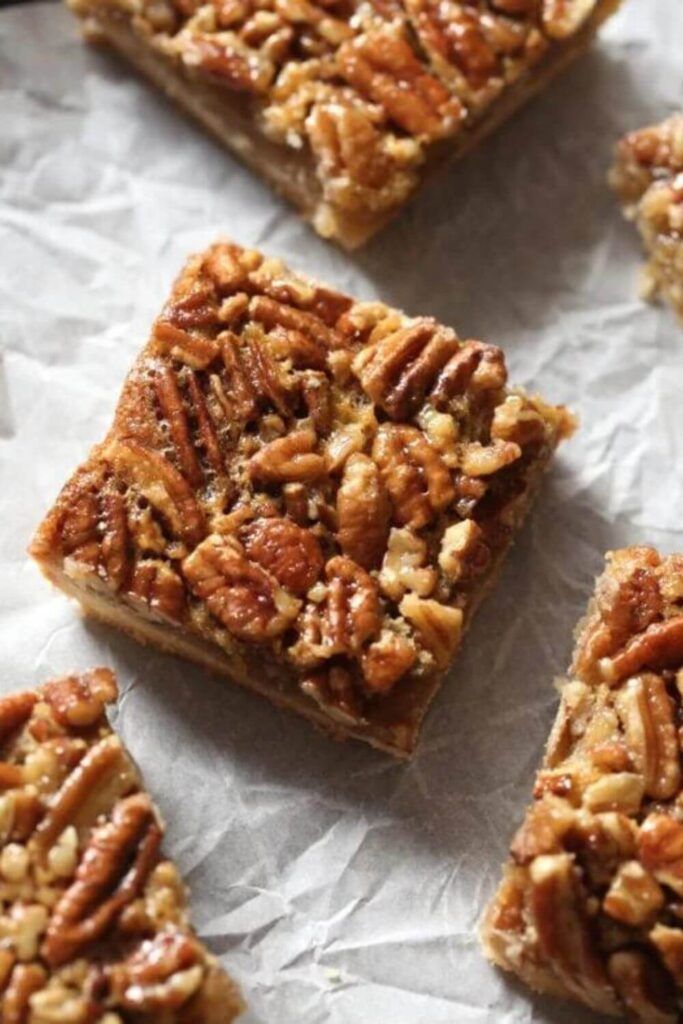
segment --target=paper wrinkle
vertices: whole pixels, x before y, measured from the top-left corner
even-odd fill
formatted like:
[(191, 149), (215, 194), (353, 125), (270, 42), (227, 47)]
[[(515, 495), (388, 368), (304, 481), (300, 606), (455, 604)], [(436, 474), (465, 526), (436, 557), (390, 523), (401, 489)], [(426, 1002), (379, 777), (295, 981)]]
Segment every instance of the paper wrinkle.
[[(613, 144), (623, 132), (669, 114), (683, 95), (681, 0), (629, 0), (587, 56), (469, 158), (434, 181), (379, 239), (350, 257), (323, 243), (259, 182), (113, 57), (80, 44), (74, 19), (59, 5), (37, 3), (0, 12), (0, 343), (0, 650), (4, 692), (64, 671), (105, 663), (117, 670), (124, 695), (113, 720), (140, 765), (168, 824), (167, 848), (188, 879), (197, 928), (243, 986), (251, 1005), (244, 1024), (582, 1024), (596, 1017), (528, 993), (484, 964), (474, 935), (478, 918), (499, 877), (507, 843), (522, 815), (558, 699), (552, 683), (569, 661), (572, 634), (607, 549), (638, 541), (681, 550), (683, 423), (683, 335), (669, 310), (645, 306), (636, 296), (641, 250), (633, 226), (623, 222), (604, 180)], [(512, 380), (578, 411), (583, 426), (561, 453), (497, 586), (478, 614), (458, 662), (426, 723), (420, 755), (404, 767), (360, 746), (336, 744), (257, 698), (78, 617), (74, 607), (48, 587), (24, 555), (30, 534), (72, 469), (107, 429), (121, 382), (186, 255), (223, 233), (282, 257), (293, 265), (362, 298), (379, 298), (450, 323), (465, 337), (482, 337), (505, 347)]]

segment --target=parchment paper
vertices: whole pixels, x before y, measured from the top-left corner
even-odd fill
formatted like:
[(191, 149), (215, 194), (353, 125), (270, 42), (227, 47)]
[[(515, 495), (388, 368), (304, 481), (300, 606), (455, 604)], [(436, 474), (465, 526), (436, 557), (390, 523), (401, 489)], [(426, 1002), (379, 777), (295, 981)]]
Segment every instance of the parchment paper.
[[(251, 1006), (246, 1024), (460, 1024), (587, 1021), (597, 1019), (549, 1000), (535, 999), (484, 965), (474, 927), (498, 877), (508, 838), (520, 818), (557, 702), (551, 682), (567, 664), (572, 633), (606, 549), (641, 540), (681, 550), (683, 333), (668, 310), (646, 307), (635, 296), (640, 250), (633, 229), (623, 223), (603, 179), (613, 143), (622, 132), (666, 115), (683, 100), (683, 7), (680, 0), (628, 0), (591, 52), (467, 161), (438, 178), (382, 237), (350, 259), (316, 238), (285, 205), (113, 57), (82, 46), (74, 21), (60, 5), (38, 4), (0, 11), (0, 326), (0, 689), (10, 691), (66, 670), (105, 663), (117, 669), (123, 693), (115, 723), (137, 759), (168, 821), (168, 847), (188, 880), (198, 930), (242, 984)], [(356, 744), (340, 746), (249, 694), (80, 619), (74, 606), (49, 588), (24, 553), (30, 534), (66, 477), (107, 427), (122, 379), (185, 256), (222, 232), (271, 252), (346, 290), (436, 315), (463, 334), (501, 343), (508, 355), (513, 379), (579, 411), (583, 429), (563, 450), (495, 592), (480, 612), (456, 666), (428, 720), (418, 758), (405, 768)]]

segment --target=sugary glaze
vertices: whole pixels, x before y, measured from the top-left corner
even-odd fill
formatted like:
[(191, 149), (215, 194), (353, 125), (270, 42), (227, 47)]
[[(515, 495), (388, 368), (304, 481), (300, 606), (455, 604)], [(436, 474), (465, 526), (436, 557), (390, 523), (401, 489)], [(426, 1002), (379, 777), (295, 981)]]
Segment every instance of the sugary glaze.
[(185, 890), (175, 867), (160, 852), (164, 828), (131, 760), (105, 719), (105, 706), (117, 698), (116, 680), (108, 669), (96, 669), (88, 673), (54, 680), (38, 689), (0, 698), (0, 1021), (8, 1024), (231, 1024), (244, 1007), (234, 985), (196, 938), (187, 919)]
[(557, 444), (574, 427), (568, 412), (508, 388), (503, 351), (489, 344), (459, 340), (453, 331), (426, 317), (411, 318), (380, 303), (362, 303), (290, 273), (282, 264), (225, 242), (189, 260), (124, 387), (113, 428), (67, 485), (33, 541), (31, 552), (54, 582), (81, 596), (92, 610), (141, 636), (217, 668), (342, 733), (352, 732), (403, 755), (412, 750), (421, 719), (459, 645), (462, 632), (525, 514), (542, 471)]
[(622, 203), (626, 217), (635, 221), (648, 254), (648, 261), (643, 274), (643, 296), (650, 298), (661, 294), (671, 303), (679, 316), (683, 319), (683, 114), (676, 114), (661, 123), (630, 133), (618, 144), (616, 161), (610, 175), (610, 180)]
[(321, 0), (212, 0), (70, 0), (75, 13), (85, 19), (94, 37), (105, 38), (299, 207), (320, 233), (350, 247), (365, 241), (408, 199), (429, 165), (449, 152), (461, 153), (541, 87), (549, 77), (584, 49), (602, 21), (616, 9), (620, 0)]
[(585, 620), (580, 626), (569, 678), (563, 685), (561, 705), (534, 788), (534, 801), (512, 843), (504, 879), (486, 915), (482, 935), (488, 957), (517, 974), (533, 988), (578, 1000), (598, 1011), (647, 1024), (677, 1024), (683, 1008), (683, 788), (682, 736), (683, 720), (683, 556), (661, 557), (652, 548), (636, 547), (611, 553)]

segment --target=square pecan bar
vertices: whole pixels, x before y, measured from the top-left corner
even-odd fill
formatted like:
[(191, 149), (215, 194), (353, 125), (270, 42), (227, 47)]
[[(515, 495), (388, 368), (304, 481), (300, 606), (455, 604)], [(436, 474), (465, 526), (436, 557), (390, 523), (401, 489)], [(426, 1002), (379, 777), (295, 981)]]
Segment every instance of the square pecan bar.
[(637, 547), (610, 553), (585, 620), (580, 624), (569, 679), (563, 683), (560, 708), (535, 785), (533, 802), (513, 842), (503, 881), (482, 925), (485, 950), (494, 963), (514, 972), (535, 990), (572, 998), (606, 1014), (650, 1024), (677, 1024), (683, 1005), (683, 781), (681, 759), (683, 712), (683, 555), (663, 557), (649, 547)]
[(683, 114), (676, 114), (663, 122), (629, 134), (618, 144), (616, 162), (610, 174), (610, 180), (620, 199), (627, 218), (635, 221), (648, 253), (648, 258), (643, 277), (643, 297), (652, 298), (660, 294), (672, 304), (679, 316), (683, 319)]
[(175, 866), (159, 853), (165, 829), (132, 761), (106, 721), (105, 706), (118, 696), (114, 675), (107, 668), (56, 680), (36, 689), (0, 698), (0, 1020), (6, 1024), (181, 1024), (230, 1024), (244, 1008), (236, 987), (194, 935), (188, 923), (185, 891)]
[(453, 331), (426, 317), (411, 318), (378, 302), (360, 302), (289, 272), (280, 262), (224, 242), (189, 260), (125, 385), (112, 429), (66, 486), (32, 542), (31, 552), (52, 582), (80, 600), (87, 611), (169, 651), (182, 654), (343, 735), (354, 735), (401, 756), (412, 752), (421, 720), (472, 616), (526, 511), (553, 450), (574, 425), (567, 411), (507, 387), (503, 351), (477, 340), (460, 341)]
[(462, 155), (544, 85), (549, 78), (584, 50), (600, 25), (617, 7), (621, 0), (212, 0), (69, 0), (73, 10), (84, 19), (90, 36), (107, 41), (299, 209), (320, 234), (350, 248), (367, 241), (404, 203), (429, 169), (447, 155)]

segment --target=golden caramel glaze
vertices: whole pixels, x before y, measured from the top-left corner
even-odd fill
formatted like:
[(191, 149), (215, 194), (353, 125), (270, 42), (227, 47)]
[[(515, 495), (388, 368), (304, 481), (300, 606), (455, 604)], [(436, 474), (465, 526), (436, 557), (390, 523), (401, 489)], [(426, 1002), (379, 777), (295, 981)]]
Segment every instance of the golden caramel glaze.
[[(547, 68), (582, 50), (600, 23), (619, 5), (615, 0), (316, 0), (69, 0), (74, 11), (101, 32), (177, 100), (190, 91), (198, 98), (185, 104), (243, 158), (255, 164), (286, 193), (296, 192), (267, 168), (281, 148), (296, 157), (301, 191), (317, 192), (316, 201), (299, 200), (319, 232), (353, 246), (372, 230), (363, 228), (364, 219), (375, 228), (412, 193), (435, 149), (460, 139), (494, 109), (507, 107), (507, 96), (517, 89), (531, 95), (536, 77), (540, 85)], [(274, 149), (250, 160), (249, 124)], [(243, 117), (221, 127), (221, 95), (226, 107), (235, 103)], [(135, 36), (122, 45), (116, 22)]]
[(30, 551), (53, 579), (57, 568), (82, 588), (98, 588), (139, 614), (212, 645), (229, 657), (236, 676), (256, 676), (274, 693), (291, 691), (326, 722), (415, 731), (440, 675), (457, 649), (464, 624), (526, 511), (539, 475), (559, 441), (574, 428), (568, 412), (509, 388), (502, 350), (478, 341), (460, 341), (454, 332), (425, 317), (411, 318), (378, 302), (362, 303), (292, 273), (277, 260), (222, 242), (188, 262), (124, 387), (112, 430), (68, 483), (34, 539)]
[(197, 939), (188, 922), (185, 891), (175, 866), (160, 854), (164, 827), (128, 754), (107, 723), (104, 708), (118, 696), (115, 678), (103, 668), (54, 680), (35, 690), (0, 698), (0, 1018), (6, 1024), (228, 1024), (244, 1009), (236, 988)]
[(631, 133), (621, 140), (617, 148), (615, 164), (610, 173), (610, 181), (622, 204), (626, 217), (635, 221), (648, 255), (648, 261), (643, 273), (642, 288), (644, 297), (651, 298), (661, 295), (671, 303), (679, 316), (683, 319), (683, 114), (676, 114), (661, 123)]
[(578, 1000), (602, 1013), (648, 1024), (677, 1024), (683, 1004), (683, 731), (683, 555), (661, 556), (650, 547), (636, 547), (610, 553), (586, 617), (580, 625), (570, 676), (562, 685), (561, 704), (534, 788), (534, 801), (513, 841), (503, 881), (484, 919), (482, 935), (488, 957), (517, 974), (533, 988)]

